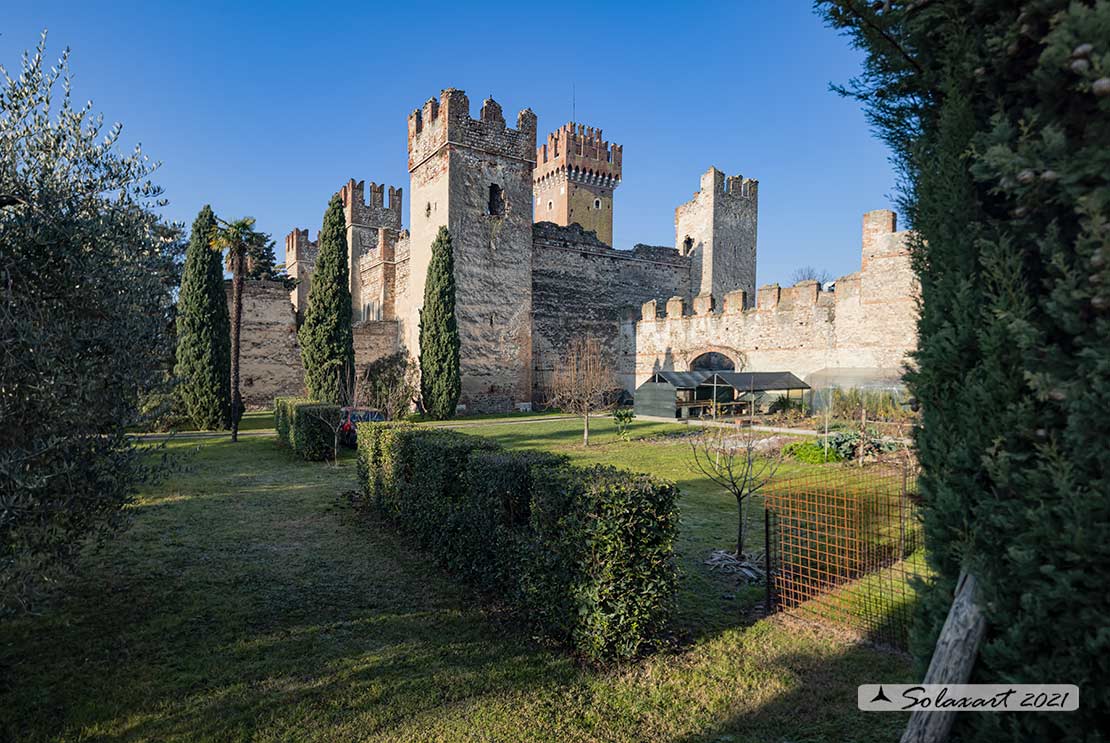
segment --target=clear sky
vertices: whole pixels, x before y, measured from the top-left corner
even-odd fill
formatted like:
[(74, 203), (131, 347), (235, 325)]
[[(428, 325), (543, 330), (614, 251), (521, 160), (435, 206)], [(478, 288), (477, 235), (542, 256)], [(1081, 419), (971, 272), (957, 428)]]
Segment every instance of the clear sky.
[(673, 210), (698, 188), (699, 175), (710, 166), (760, 180), (758, 283), (787, 282), (795, 266), (811, 264), (836, 276), (859, 270), (861, 213), (890, 206), (895, 181), (885, 146), (873, 138), (857, 105), (828, 91), (829, 82), (844, 82), (858, 71), (860, 56), (815, 16), (808, 0), (770, 0), (716, 3), (593, 2), (515, 3), (424, 2), (258, 3), (163, 2), (63, 3), (38, 0), (8, 3), (0, 23), (0, 62), (12, 71), (45, 27), (51, 56), (70, 46), (76, 96), (124, 127), (124, 139), (163, 163), (156, 180), (166, 189), (168, 217), (189, 223), (205, 202), (225, 219), (249, 215), (276, 238), (280, 259), (285, 235), (294, 227), (308, 227), (315, 237), (328, 199), (349, 177), (404, 187), (408, 217), (406, 115), (447, 86), (467, 90), (475, 117), (482, 99), (492, 93), (513, 125), (518, 110), (530, 106), (539, 116), (539, 137), (572, 118), (572, 84), (578, 121), (603, 128), (605, 137), (624, 146), (624, 178), (615, 195), (615, 244), (624, 249), (637, 242), (674, 245)]

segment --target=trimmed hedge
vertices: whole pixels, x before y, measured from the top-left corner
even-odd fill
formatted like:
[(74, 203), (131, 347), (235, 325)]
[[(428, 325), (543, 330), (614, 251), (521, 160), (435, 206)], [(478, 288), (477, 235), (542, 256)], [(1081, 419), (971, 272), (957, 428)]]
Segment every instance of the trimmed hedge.
[(334, 430), (328, 424), (328, 420), (334, 420), (338, 423), (341, 412), (340, 406), (321, 403), (299, 397), (279, 397), (274, 400), (275, 428), (279, 442), (292, 450), (299, 456), (308, 461), (320, 461), (334, 458)]
[(493, 441), (448, 430), (420, 428), (405, 424), (362, 423), (358, 427), (358, 470), (366, 503), (377, 508), (433, 553), (438, 563), (485, 594), (507, 604), (548, 635), (595, 661), (632, 658), (660, 644), (674, 610), (677, 576), (673, 550), (678, 520), (676, 486), (642, 475), (609, 467), (575, 468), (563, 458), (546, 453), (505, 451)]

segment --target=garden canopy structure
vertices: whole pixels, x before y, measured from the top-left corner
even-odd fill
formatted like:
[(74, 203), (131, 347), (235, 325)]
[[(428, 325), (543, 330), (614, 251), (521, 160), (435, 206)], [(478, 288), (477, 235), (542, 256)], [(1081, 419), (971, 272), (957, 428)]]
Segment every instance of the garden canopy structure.
[(657, 371), (637, 389), (635, 396), (635, 410), (637, 415), (671, 418), (686, 418), (738, 412), (739, 407), (759, 403), (771, 392), (789, 394), (794, 390), (808, 390), (810, 386), (790, 372), (693, 371), (689, 372)]

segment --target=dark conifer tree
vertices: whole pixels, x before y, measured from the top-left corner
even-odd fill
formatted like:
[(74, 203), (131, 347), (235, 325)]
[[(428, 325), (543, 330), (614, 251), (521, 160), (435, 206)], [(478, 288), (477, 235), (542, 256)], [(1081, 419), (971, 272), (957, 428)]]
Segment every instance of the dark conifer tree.
[(177, 339), (175, 375), (179, 381), (177, 396), (184, 412), (196, 427), (203, 430), (226, 429), (230, 424), (230, 337), (229, 314), (224, 284), (222, 255), (210, 245), (217, 222), (212, 210), (207, 204), (202, 208), (193, 224), (191, 236), (187, 250), (177, 309)]
[(304, 321), (299, 332), (307, 392), (313, 399), (336, 404), (347, 404), (354, 372), (354, 360), (352, 326), (352, 299), (350, 295), (346, 225), (342, 201), (337, 194), (331, 200), (325, 214), (319, 240), (319, 251), (311, 281)]
[(442, 227), (433, 243), (419, 325), (421, 392), (424, 408), (434, 419), (445, 419), (454, 415), (461, 391), (460, 366), (460, 342), (455, 313), (456, 291), (454, 273), (453, 251), (450, 233), (446, 227)]
[(1110, 566), (1110, 341), (1110, 54), (1110, 3), (1103, 0), (923, 0), (868, 3), (851, 0), (830, 0), (818, 3), (830, 24), (846, 32), (865, 54), (864, 73), (844, 91), (860, 99), (876, 131), (890, 144), (904, 177), (902, 207), (917, 235), (912, 247), (921, 293), (918, 349), (908, 381), (922, 409), (922, 423), (915, 432), (928, 560), (933, 569), (922, 598), (914, 648), (922, 672), (929, 661), (962, 571), (974, 575), (987, 629), (970, 680), (980, 683), (1044, 683), (1046, 679), (1073, 679), (1085, 692), (1079, 711), (1062, 714), (959, 714), (954, 732), (960, 740), (1097, 740), (1110, 714), (1110, 688), (1104, 683), (1110, 655), (1108, 570)]

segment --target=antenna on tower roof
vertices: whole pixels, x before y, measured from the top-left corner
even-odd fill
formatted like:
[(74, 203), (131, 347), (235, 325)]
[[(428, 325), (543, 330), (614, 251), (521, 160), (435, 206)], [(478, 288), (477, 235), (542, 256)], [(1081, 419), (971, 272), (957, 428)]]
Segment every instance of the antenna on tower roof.
[(576, 103), (575, 88), (575, 84), (572, 80), (572, 121), (576, 121)]

